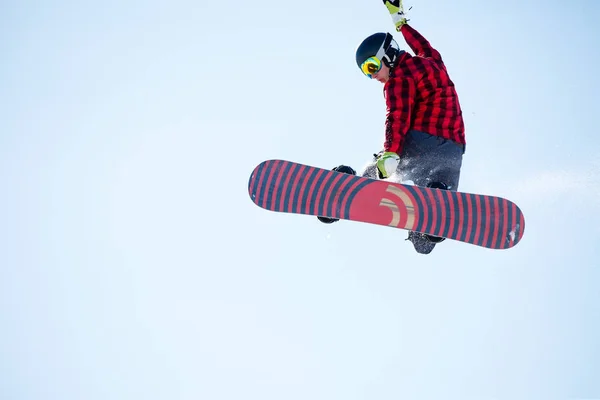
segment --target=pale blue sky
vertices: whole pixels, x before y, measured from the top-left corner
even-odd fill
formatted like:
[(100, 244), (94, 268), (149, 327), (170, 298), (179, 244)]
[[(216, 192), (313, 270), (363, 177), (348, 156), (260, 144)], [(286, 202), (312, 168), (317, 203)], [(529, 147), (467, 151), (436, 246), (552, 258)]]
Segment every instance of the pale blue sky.
[(0, 3), (0, 291), (0, 398), (13, 400), (196, 399), (543, 399), (600, 398), (600, 227), (600, 157), (598, 153), (598, 114), (600, 110), (600, 4), (595, 1), (413, 1), (410, 22), (442, 53), (459, 93), (466, 119), (468, 143), (460, 189), (510, 198), (522, 207), (527, 225), (523, 241), (513, 249), (498, 252), (447, 240), (428, 256), (417, 255), (401, 230), (348, 222), (326, 226), (309, 217), (271, 213), (256, 207), (247, 196), (247, 180), (255, 165), (268, 158), (283, 158), (327, 168), (343, 163), (359, 168), (382, 144), (385, 109), (380, 84), (363, 77), (353, 61), (357, 43), (374, 31), (394, 31), (388, 14), (379, 0), (338, 3), (313, 0), (291, 3), (260, 0), (251, 2), (133, 1), (7, 1)]

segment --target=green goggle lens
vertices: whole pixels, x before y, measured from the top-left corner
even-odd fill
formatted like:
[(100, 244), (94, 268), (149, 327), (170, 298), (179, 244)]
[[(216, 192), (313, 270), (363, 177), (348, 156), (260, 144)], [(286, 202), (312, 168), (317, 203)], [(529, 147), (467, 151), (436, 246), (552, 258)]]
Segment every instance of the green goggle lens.
[(373, 75), (378, 72), (381, 68), (382, 64), (380, 60), (376, 57), (370, 57), (362, 63), (361, 68), (362, 72), (368, 77), (372, 79)]

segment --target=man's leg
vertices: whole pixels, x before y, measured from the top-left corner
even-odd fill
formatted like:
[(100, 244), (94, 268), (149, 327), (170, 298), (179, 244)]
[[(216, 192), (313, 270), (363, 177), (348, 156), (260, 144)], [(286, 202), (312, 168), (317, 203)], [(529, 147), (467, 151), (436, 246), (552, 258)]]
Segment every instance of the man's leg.
[[(417, 186), (428, 187), (436, 189), (456, 191), (458, 187), (464, 147), (449, 140), (417, 131), (410, 131), (406, 140), (399, 167), (399, 172), (403, 181), (412, 181)], [(415, 250), (421, 254), (430, 254), (436, 244), (442, 242), (444, 238), (429, 235), (410, 231), (407, 239), (413, 243)]]

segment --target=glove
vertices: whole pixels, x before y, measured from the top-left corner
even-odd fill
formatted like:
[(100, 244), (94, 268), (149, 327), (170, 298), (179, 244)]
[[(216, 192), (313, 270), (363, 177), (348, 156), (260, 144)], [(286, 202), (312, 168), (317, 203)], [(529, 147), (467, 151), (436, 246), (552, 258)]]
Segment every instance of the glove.
[(377, 162), (377, 166), (379, 173), (380, 177), (384, 179), (387, 178), (395, 172), (400, 162), (400, 158), (397, 153), (391, 152), (384, 152), (379, 154), (378, 153)]
[(406, 24), (409, 21), (406, 17), (404, 12), (402, 0), (383, 0), (384, 4), (388, 10), (396, 27), (396, 31), (400, 31), (402, 26)]

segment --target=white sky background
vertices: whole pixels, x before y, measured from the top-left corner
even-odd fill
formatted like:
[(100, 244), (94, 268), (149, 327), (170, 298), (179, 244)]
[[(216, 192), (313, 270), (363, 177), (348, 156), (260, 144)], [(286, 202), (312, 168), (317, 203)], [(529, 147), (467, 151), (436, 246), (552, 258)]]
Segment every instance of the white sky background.
[(0, 219), (0, 399), (376, 399), (486, 398), (505, 399), (600, 398), (600, 245), (600, 159), (598, 151), (600, 8), (597, 2), (510, 1), (500, 2), (415, 0), (410, 21), (442, 53), (459, 93), (466, 119), (468, 143), (460, 186), (461, 190), (503, 196), (518, 203), (526, 217), (525, 237), (516, 248), (498, 252), (447, 240), (428, 257), (415, 254), (403, 231), (343, 221), (328, 227), (309, 217), (271, 213), (254, 206), (247, 194), (247, 181), (255, 165), (268, 158), (282, 158), (327, 168), (343, 163), (359, 167), (382, 146), (385, 109), (380, 84), (364, 78), (354, 63), (354, 49), (366, 35), (394, 28), (381, 1), (350, 1), (342, 4), (312, 0), (292, 4), (262, 0), (237, 5), (225, 2), (146, 2), (4, 1), (0, 6)]

